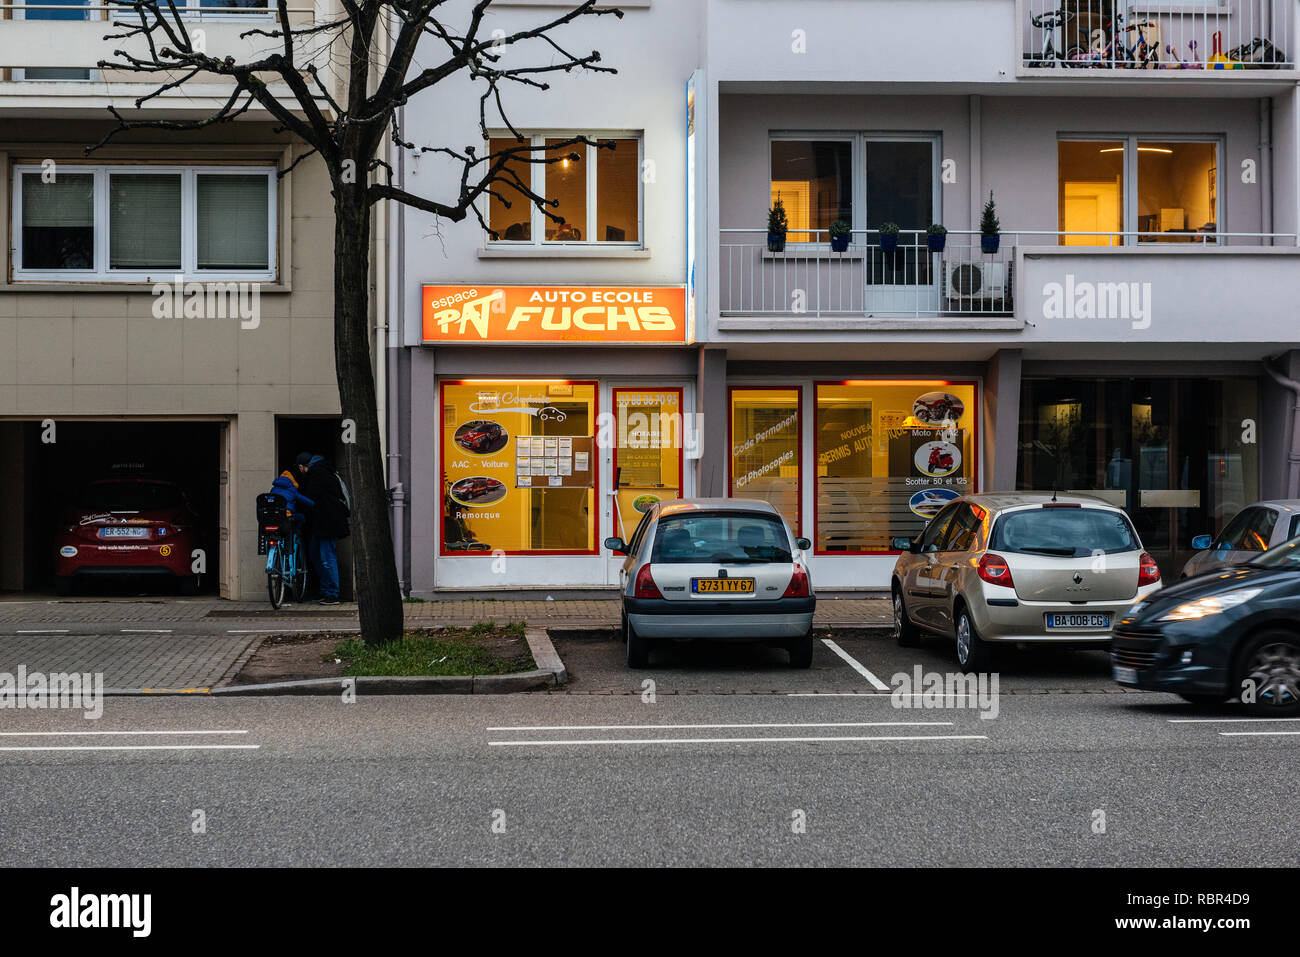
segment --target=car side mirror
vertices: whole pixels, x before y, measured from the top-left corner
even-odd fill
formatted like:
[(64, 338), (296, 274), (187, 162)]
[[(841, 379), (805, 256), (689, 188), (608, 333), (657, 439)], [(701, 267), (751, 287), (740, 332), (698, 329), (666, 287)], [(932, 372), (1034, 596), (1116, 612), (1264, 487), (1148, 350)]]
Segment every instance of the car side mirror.
[(1199, 551), (1209, 549), (1212, 544), (1212, 536), (1208, 535), (1197, 535), (1192, 540), (1192, 549)]
[(795, 540), (796, 547), (801, 550), (808, 550), (813, 546), (809, 538), (801, 537)]
[(902, 552), (915, 553), (919, 550), (913, 539), (904, 537), (895, 537), (891, 539), (891, 546), (894, 550)]
[(610, 537), (605, 539), (604, 546), (608, 549), (617, 554), (626, 554), (628, 550), (627, 544), (620, 537)]

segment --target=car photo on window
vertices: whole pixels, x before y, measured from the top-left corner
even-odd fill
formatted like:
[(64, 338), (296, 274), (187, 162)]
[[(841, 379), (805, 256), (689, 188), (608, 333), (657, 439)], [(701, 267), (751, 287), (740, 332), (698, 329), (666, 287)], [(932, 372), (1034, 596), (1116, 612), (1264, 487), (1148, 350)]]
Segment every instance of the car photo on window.
[(1124, 511), (1092, 496), (1025, 492), (969, 495), (951, 501), (934, 517), (916, 539), (894, 538), (893, 544), (900, 552), (890, 582), (895, 634), (900, 646), (916, 646), (927, 632), (953, 640), (959, 665), (965, 673), (988, 670), (997, 644), (1105, 645), (1114, 623), (1134, 602), (1160, 588), (1159, 566), (1146, 551)]
[(617, 537), (605, 540), (606, 549), (626, 557), (620, 569), (622, 635), (627, 647), (627, 664), (634, 669), (647, 667), (652, 648), (670, 640), (705, 639), (764, 642), (787, 650), (792, 668), (810, 668), (813, 645), (811, 630), (816, 600), (803, 552), (812, 546), (806, 538), (795, 538), (779, 512), (765, 501), (717, 498), (666, 501), (651, 505), (628, 543)]

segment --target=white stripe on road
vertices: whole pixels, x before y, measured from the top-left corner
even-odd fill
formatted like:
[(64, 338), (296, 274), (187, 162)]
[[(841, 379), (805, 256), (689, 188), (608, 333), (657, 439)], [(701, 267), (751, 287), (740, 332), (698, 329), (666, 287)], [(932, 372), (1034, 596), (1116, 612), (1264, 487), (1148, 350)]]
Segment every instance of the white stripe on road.
[(820, 692), (786, 693), (787, 696), (804, 697), (891, 697), (888, 693), (883, 694), (875, 691), (863, 691), (861, 692)]
[(1300, 735), (1300, 731), (1268, 731), (1246, 732), (1224, 732), (1220, 731), (1218, 735), (1225, 736), (1277, 736)]
[(1226, 718), (1204, 719), (1166, 719), (1170, 723), (1251, 723), (1268, 721), (1271, 722), (1285, 722), (1300, 721), (1300, 718), (1296, 718), (1277, 717), (1275, 718)]
[(693, 744), (747, 743), (809, 743), (959, 740), (988, 740), (986, 735), (937, 735), (933, 736), (869, 736), (767, 737), (743, 738), (727, 737), (711, 738), (599, 739), (553, 740), (547, 741), (489, 741), (489, 746), (605, 745)]
[(512, 726), (490, 727), (486, 731), (567, 731), (697, 729), (703, 730), (751, 728), (814, 728), (894, 726), (899, 727), (922, 726), (951, 726), (954, 722), (942, 721), (895, 721), (872, 722), (781, 723), (690, 724), (601, 725), (587, 726), (570, 725), (562, 726)]
[(117, 735), (206, 735), (247, 734), (248, 730), (146, 730), (142, 731), (120, 730), (97, 730), (93, 731), (38, 731), (0, 732), (0, 737), (57, 736), (94, 736)]
[(152, 750), (236, 750), (259, 749), (261, 745), (143, 745), (99, 746), (87, 745), (85, 746), (0, 746), (0, 752), (51, 751), (129, 751)]
[(151, 634), (172, 634), (172, 629), (120, 629), (121, 633), (128, 634), (136, 633)]
[(889, 691), (889, 687), (864, 666), (848, 654), (833, 641), (828, 638), (823, 638), (823, 643), (868, 681), (877, 691)]
[(38, 630), (17, 630), (16, 634), (67, 634), (70, 629), (40, 629)]

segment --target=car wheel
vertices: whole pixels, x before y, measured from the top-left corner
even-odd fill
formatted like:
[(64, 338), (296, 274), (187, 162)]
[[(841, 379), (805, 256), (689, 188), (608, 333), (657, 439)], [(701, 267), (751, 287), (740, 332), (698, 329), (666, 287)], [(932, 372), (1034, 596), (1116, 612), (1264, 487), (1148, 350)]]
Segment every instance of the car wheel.
[(1234, 692), (1243, 699), (1248, 710), (1257, 715), (1282, 716), (1300, 713), (1300, 638), (1292, 632), (1280, 630), (1269, 630), (1251, 639), (1243, 648), (1239, 658), (1238, 679)]
[(627, 663), (629, 668), (638, 669), (647, 667), (649, 660), (649, 644), (648, 640), (638, 635), (628, 621), (625, 630), (627, 649)]
[(893, 593), (893, 613), (896, 642), (901, 647), (915, 647), (921, 644), (921, 632), (908, 618), (901, 589), (895, 589)]
[(64, 597), (72, 595), (72, 576), (54, 576), (54, 588), (56, 595)]
[(987, 671), (991, 662), (991, 648), (979, 637), (968, 612), (964, 607), (959, 610), (956, 620), (957, 661), (962, 671), (968, 674), (978, 672)]
[(811, 634), (794, 640), (787, 644), (786, 648), (789, 654), (790, 666), (797, 669), (807, 669), (811, 667), (814, 644)]

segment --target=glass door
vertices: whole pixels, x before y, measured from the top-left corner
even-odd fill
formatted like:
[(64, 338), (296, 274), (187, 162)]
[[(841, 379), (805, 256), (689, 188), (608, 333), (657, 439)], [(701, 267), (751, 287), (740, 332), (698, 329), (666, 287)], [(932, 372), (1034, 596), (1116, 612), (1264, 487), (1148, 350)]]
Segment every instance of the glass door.
[[(925, 230), (934, 220), (938, 204), (936, 166), (936, 137), (903, 139), (867, 137), (864, 145), (866, 226), (871, 243), (866, 253), (866, 312), (872, 315), (931, 313), (939, 308), (938, 255), (928, 253)], [(884, 249), (879, 229), (888, 222), (900, 227), (896, 249)]]

